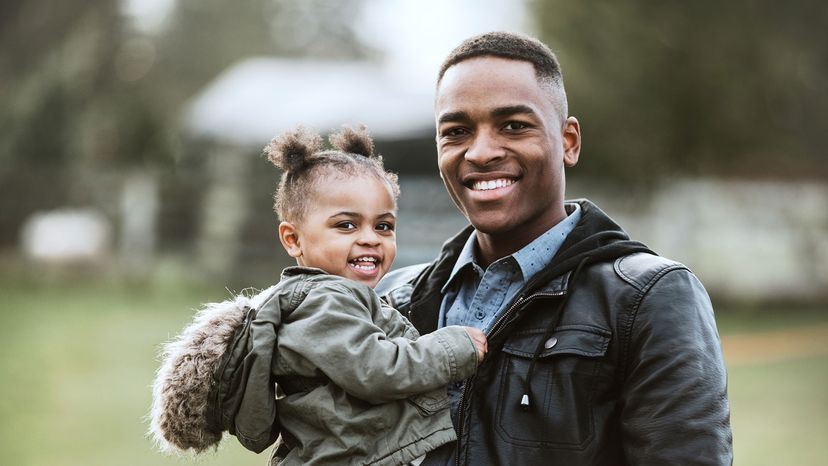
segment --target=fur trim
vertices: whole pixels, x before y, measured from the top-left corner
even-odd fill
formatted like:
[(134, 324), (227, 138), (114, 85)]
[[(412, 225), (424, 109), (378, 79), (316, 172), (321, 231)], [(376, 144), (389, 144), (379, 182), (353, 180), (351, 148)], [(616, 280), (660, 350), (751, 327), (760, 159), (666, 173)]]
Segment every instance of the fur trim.
[(149, 433), (163, 452), (186, 453), (189, 449), (198, 453), (212, 447), (217, 447), (224, 434), (207, 426), (207, 409), (213, 375), (223, 355), (228, 349), (235, 333), (243, 324), (245, 316), (245, 307), (254, 308), (261, 305), (265, 295), (272, 289), (268, 289), (252, 297), (241, 295), (223, 302), (206, 304), (196, 313), (191, 323), (173, 340), (164, 344), (160, 356), (161, 364), (154, 381)]

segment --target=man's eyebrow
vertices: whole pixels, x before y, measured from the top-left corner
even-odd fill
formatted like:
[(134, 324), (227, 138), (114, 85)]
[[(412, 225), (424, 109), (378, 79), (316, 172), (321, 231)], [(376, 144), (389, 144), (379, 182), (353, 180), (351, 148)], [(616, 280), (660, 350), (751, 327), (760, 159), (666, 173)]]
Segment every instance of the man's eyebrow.
[(443, 114), (439, 116), (437, 123), (440, 124), (450, 122), (468, 121), (470, 118), (467, 112), (461, 111), (455, 112), (448, 112)]
[(491, 114), (496, 117), (500, 117), (509, 116), (517, 114), (527, 114), (534, 115), (536, 114), (535, 110), (530, 107), (525, 105), (519, 104), (520, 105), (515, 105), (497, 108), (492, 111)]
[[(490, 114), (495, 117), (504, 117), (519, 114), (536, 115), (537, 113), (534, 109), (526, 105), (521, 104), (513, 105), (495, 108)], [(440, 115), (437, 121), (438, 125), (443, 123), (468, 121), (471, 119), (468, 113), (463, 111), (459, 111), (455, 112), (448, 112)]]

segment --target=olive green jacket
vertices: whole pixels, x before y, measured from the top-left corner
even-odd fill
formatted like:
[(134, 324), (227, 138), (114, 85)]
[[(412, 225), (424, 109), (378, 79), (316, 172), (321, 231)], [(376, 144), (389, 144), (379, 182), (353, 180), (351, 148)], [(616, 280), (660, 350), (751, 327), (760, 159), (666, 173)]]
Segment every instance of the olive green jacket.
[(261, 307), (258, 316), (279, 311), (283, 317), (276, 340), (277, 350), (271, 366), (277, 383), (287, 394), (277, 399), (277, 412), (282, 428), (282, 438), (289, 452), (283, 459), (275, 458), (273, 464), (288, 465), (367, 464), (390, 465), (405, 464), (431, 450), (456, 438), (450, 418), (445, 387), (450, 382), (466, 379), (474, 373), (477, 365), (476, 350), (468, 334), (460, 327), (447, 327), (422, 337), (403, 316), (380, 300), (370, 287), (314, 269), (293, 267), (285, 270), (282, 279)]

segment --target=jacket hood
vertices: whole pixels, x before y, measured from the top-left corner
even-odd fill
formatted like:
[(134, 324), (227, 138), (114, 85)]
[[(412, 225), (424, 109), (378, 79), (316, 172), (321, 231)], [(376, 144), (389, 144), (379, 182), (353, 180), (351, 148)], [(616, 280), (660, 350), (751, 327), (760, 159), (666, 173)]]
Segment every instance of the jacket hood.
[(655, 253), (642, 243), (630, 239), (627, 233), (605, 213), (593, 203), (585, 199), (570, 201), (579, 204), (582, 210), (581, 220), (568, 236), (554, 257), (549, 268), (529, 282), (528, 288), (533, 289), (538, 284), (576, 269), (580, 265), (610, 261), (637, 252)]
[(224, 422), (217, 421), (215, 400), (218, 394), (218, 380), (222, 376), (221, 366), (227, 364), (227, 356), (237, 344), (243, 329), (251, 320), (251, 309), (256, 309), (271, 292), (271, 288), (251, 297), (240, 295), (222, 302), (205, 304), (176, 338), (163, 345), (159, 358), (161, 362), (154, 381), (149, 433), (162, 451), (182, 453), (193, 451), (198, 453), (219, 444), (225, 431), (234, 430)]

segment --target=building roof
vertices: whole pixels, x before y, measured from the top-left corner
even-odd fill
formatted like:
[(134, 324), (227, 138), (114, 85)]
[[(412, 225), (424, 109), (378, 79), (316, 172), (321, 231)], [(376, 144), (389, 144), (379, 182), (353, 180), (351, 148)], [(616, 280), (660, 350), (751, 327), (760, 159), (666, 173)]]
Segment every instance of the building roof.
[(365, 124), (376, 138), (395, 140), (429, 136), (434, 131), (432, 95), (412, 92), (396, 82), (379, 64), (367, 62), (266, 58), (247, 59), (230, 67), (194, 97), (187, 110), (185, 123), (189, 134), (197, 138), (206, 138), (234, 145), (262, 146), (277, 134), (301, 124), (324, 133), (338, 129), (344, 124)]

